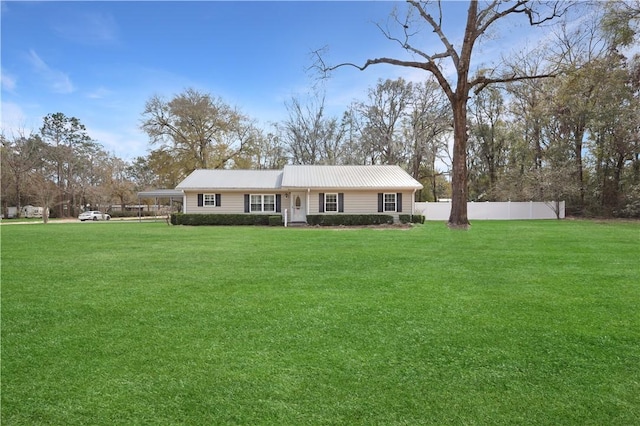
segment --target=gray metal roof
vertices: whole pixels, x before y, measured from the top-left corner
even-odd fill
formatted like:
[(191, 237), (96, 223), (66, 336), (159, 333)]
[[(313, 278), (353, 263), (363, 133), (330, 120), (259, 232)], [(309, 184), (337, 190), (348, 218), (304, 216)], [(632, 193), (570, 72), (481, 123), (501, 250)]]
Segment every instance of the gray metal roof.
[(156, 189), (158, 190), (145, 191), (137, 192), (138, 198), (182, 198), (184, 194), (181, 190), (163, 189)]
[(285, 165), (282, 182), (282, 188), (328, 188), (363, 189), (422, 189), (422, 185), (397, 165), (326, 165)]
[(193, 172), (179, 184), (177, 185), (176, 189), (181, 190), (198, 190), (213, 189), (224, 190), (247, 189), (280, 189), (282, 180), (283, 170), (237, 170), (215, 169), (200, 169)]
[(255, 189), (259, 190), (300, 189), (318, 188), (325, 189), (419, 189), (423, 186), (397, 165), (369, 165), (365, 166), (351, 165), (332, 166), (318, 165), (286, 165), (283, 171), (277, 170), (250, 170), (200, 169), (193, 172), (177, 186), (175, 190), (248, 190)]

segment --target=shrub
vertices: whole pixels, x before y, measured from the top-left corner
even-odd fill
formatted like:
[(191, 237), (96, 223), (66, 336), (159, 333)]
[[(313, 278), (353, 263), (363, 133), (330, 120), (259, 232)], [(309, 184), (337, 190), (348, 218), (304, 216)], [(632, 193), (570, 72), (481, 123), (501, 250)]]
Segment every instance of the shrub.
[(282, 216), (278, 215), (273, 215), (275, 216), (270, 216), (268, 217), (269, 225), (272, 226), (279, 226), (283, 225), (283, 220)]
[(403, 214), (399, 215), (399, 221), (404, 224), (408, 223), (423, 224), (425, 220), (425, 216), (421, 215), (416, 215)]
[(171, 224), (176, 225), (207, 226), (252, 225), (269, 225), (269, 216), (265, 215), (241, 214), (189, 214), (177, 213), (171, 215)]
[(393, 216), (389, 215), (307, 215), (307, 222), (309, 225), (330, 226), (356, 226), (369, 225), (392, 224), (394, 221)]
[(636, 185), (631, 187), (625, 197), (623, 208), (615, 212), (615, 217), (630, 218), (640, 218), (640, 185)]

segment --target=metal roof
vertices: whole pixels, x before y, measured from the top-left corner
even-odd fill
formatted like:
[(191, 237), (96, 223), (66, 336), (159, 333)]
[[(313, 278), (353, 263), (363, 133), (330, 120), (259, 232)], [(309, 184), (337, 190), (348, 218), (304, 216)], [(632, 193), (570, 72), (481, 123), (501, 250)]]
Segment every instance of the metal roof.
[(181, 190), (163, 189), (156, 189), (158, 190), (145, 191), (137, 192), (138, 198), (182, 198), (184, 194)]
[(303, 189), (317, 188), (328, 189), (421, 189), (423, 186), (397, 165), (336, 165), (286, 165), (283, 170), (249, 170), (203, 169), (195, 170), (177, 186), (176, 190), (256, 190)]
[(357, 189), (422, 189), (422, 185), (397, 165), (289, 165), (285, 165), (282, 182), (282, 188), (334, 188)]
[(223, 190), (246, 189), (280, 189), (282, 180), (283, 170), (238, 170), (216, 169), (198, 169), (193, 172), (179, 184), (177, 185), (176, 189), (181, 190), (197, 190), (212, 189)]

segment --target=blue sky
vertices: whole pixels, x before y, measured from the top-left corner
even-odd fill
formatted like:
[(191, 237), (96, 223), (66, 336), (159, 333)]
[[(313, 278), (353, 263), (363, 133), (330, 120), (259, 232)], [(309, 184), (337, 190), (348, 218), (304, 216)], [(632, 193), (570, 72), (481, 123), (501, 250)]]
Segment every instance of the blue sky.
[[(404, 55), (396, 45), (385, 38), (374, 23), (385, 24), (391, 10), (403, 3), (368, 1), (342, 2), (268, 1), (124, 2), (2, 2), (1, 55), (2, 87), (2, 128), (6, 134), (20, 129), (37, 132), (46, 114), (58, 112), (77, 117), (88, 127), (89, 135), (118, 157), (129, 160), (149, 152), (148, 138), (139, 128), (145, 102), (155, 94), (169, 98), (189, 87), (218, 96), (254, 119), (263, 127), (287, 117), (285, 103), (293, 96), (304, 96), (317, 81), (306, 69), (312, 64), (311, 51), (328, 46), (328, 60), (334, 63), (346, 61), (360, 63), (371, 57)], [(335, 114), (340, 114), (352, 100), (365, 98), (367, 90), (380, 78), (402, 77), (417, 81), (426, 75), (417, 70), (381, 65), (362, 72), (352, 68), (340, 68), (326, 83), (326, 103)], [(445, 6), (451, 9), (447, 26), (460, 31), (466, 8), (466, 3), (450, 2)], [(494, 55), (495, 44), (483, 53), (485, 58)], [(434, 40), (435, 49), (441, 46)]]

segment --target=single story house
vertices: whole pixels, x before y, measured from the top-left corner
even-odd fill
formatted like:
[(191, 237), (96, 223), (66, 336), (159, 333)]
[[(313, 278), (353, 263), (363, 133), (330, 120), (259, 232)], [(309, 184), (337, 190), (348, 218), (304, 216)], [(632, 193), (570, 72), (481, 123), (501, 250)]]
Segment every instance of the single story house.
[(286, 165), (283, 170), (250, 170), (202, 169), (196, 170), (175, 187), (183, 193), (183, 213), (194, 214), (222, 213), (227, 214), (247, 213), (254, 214), (283, 214), (289, 222), (306, 222), (307, 215), (326, 214), (390, 214), (397, 218), (398, 214), (414, 214), (414, 204), (415, 192), (424, 187), (397, 165), (372, 165), (368, 166), (346, 165)]

